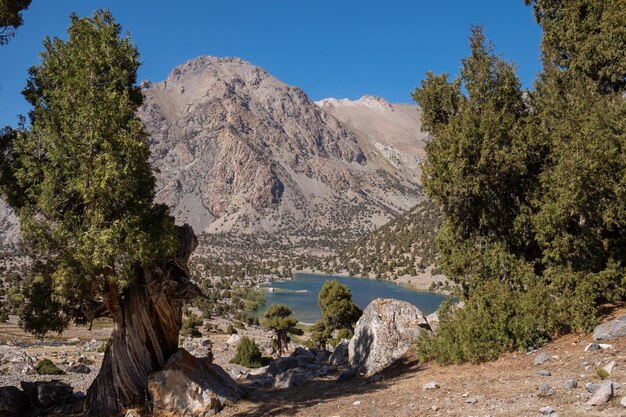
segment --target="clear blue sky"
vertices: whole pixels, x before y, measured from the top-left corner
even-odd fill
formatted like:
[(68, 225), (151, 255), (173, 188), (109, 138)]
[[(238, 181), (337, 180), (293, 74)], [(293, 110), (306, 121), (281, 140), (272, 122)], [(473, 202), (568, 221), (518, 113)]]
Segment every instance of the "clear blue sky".
[(365, 94), (380, 95), (393, 102), (410, 102), (410, 93), (420, 82), (427, 71), (457, 73), (461, 58), (467, 54), (469, 25), (483, 24), (487, 36), (505, 58), (516, 63), (524, 86), (530, 87), (540, 67), (540, 31), (529, 8), (520, 0), (380, 0), (196, 0), (176, 1), (146, 0), (33, 0), (17, 35), (8, 45), (0, 46), (0, 126), (16, 124), (16, 116), (28, 112), (28, 105), (20, 95), (27, 77), (27, 68), (38, 63), (42, 40), (47, 35), (65, 38), (70, 14), (74, 10), (79, 16), (90, 15), (96, 8), (109, 8), (116, 18), (131, 35), (142, 56), (139, 80), (161, 81), (173, 67), (199, 55), (237, 56), (264, 68), (286, 83), (300, 87), (314, 100), (329, 97), (356, 99)]

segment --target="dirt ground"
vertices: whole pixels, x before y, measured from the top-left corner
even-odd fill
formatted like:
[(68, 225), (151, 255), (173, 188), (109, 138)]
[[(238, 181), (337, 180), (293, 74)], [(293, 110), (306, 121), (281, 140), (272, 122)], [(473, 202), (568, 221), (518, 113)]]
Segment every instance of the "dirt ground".
[[(382, 380), (372, 383), (357, 380), (339, 384), (330, 379), (314, 381), (303, 387), (285, 391), (259, 390), (251, 392), (247, 399), (223, 411), (224, 415), (240, 417), (259, 416), (343, 417), (414, 416), (508, 416), (540, 416), (541, 407), (550, 406), (556, 411), (551, 416), (569, 417), (596, 416), (626, 417), (626, 409), (619, 402), (626, 394), (626, 386), (617, 388), (613, 400), (604, 406), (594, 407), (583, 405), (593, 395), (584, 388), (587, 382), (600, 383), (595, 370), (614, 359), (618, 364), (609, 379), (619, 384), (626, 382), (626, 338), (611, 341), (612, 348), (594, 352), (583, 352), (589, 338), (583, 339), (571, 335), (562, 338), (536, 352), (528, 354), (507, 354), (495, 362), (478, 365), (444, 366), (434, 364), (420, 365), (413, 357), (385, 372)], [(537, 388), (543, 382), (552, 386), (555, 393), (547, 397), (539, 397)], [(534, 365), (534, 358), (543, 351), (554, 357), (542, 366)], [(562, 384), (569, 379), (576, 379), (579, 387), (567, 390)], [(441, 388), (424, 391), (423, 385), (435, 381)], [(552, 376), (538, 376), (538, 370), (549, 370)]]

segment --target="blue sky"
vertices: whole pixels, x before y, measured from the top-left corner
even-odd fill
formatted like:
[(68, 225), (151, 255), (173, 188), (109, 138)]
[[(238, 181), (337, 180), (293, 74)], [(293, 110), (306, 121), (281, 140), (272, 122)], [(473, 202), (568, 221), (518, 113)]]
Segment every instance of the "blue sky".
[(365, 94), (380, 95), (393, 102), (410, 102), (410, 92), (418, 85), (427, 71), (457, 73), (461, 58), (467, 55), (469, 26), (473, 24), (483, 25), (487, 36), (506, 59), (516, 63), (524, 86), (530, 87), (540, 67), (540, 31), (529, 8), (520, 0), (388, 0), (382, 1), (358, 0), (190, 0), (178, 2), (155, 0), (35, 0), (24, 16), (25, 23), (10, 44), (0, 47), (0, 126), (16, 124), (17, 114), (25, 114), (29, 108), (20, 93), (26, 81), (28, 67), (38, 63), (42, 40), (47, 35), (65, 38), (70, 14), (74, 10), (79, 16), (90, 15), (96, 8), (109, 8), (125, 30), (129, 31), (142, 56), (139, 80), (161, 81), (173, 67), (199, 55), (238, 56), (264, 68), (283, 81), (302, 88), (313, 100), (329, 97), (357, 99)]

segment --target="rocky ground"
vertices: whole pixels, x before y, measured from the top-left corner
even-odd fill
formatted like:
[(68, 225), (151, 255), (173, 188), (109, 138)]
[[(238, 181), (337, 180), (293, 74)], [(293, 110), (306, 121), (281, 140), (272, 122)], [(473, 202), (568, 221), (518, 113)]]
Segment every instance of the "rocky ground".
[[(626, 408), (619, 403), (626, 394), (626, 336), (604, 341), (594, 341), (592, 335), (567, 335), (534, 352), (505, 354), (497, 361), (480, 365), (441, 366), (434, 364), (421, 364), (410, 354), (390, 368), (368, 379), (352, 377), (345, 362), (323, 352), (298, 349), (292, 357), (273, 362), (269, 367), (253, 370), (227, 363), (235, 353), (237, 335), (209, 334), (213, 349), (214, 362), (223, 367), (244, 390), (245, 399), (224, 409), (220, 414), (230, 416), (360, 416), (448, 416), (626, 416)], [(97, 371), (102, 355), (96, 351), (107, 328), (90, 331), (78, 328), (70, 330), (70, 338), (36, 342), (9, 325), (4, 324), (0, 329), (4, 346), (0, 346), (3, 373), (0, 377), (0, 386), (17, 385), (22, 381), (59, 379), (72, 385), (76, 391), (84, 391)], [(69, 373), (59, 376), (38, 376), (11, 366), (11, 359), (24, 353), (38, 360), (44, 357), (50, 358), (65, 371), (81, 357), (93, 360), (90, 374)], [(254, 327), (244, 333), (257, 340), (263, 351), (269, 351), (269, 333)], [(590, 405), (590, 401), (600, 391), (610, 389), (611, 383), (614, 395), (604, 404)], [(201, 357), (203, 339), (186, 340), (182, 343), (191, 353)]]

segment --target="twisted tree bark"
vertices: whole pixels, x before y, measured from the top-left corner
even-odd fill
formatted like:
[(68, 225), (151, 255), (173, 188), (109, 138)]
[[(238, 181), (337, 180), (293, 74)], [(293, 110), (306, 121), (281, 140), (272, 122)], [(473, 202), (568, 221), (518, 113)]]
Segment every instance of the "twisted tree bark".
[(116, 288), (107, 288), (105, 300), (114, 322), (114, 328), (107, 347), (100, 372), (88, 390), (85, 403), (85, 413), (90, 416), (107, 417), (116, 415), (124, 408), (142, 404), (146, 399), (148, 375), (163, 368), (169, 357), (178, 350), (178, 338), (182, 320), (182, 306), (185, 301), (201, 294), (199, 288), (191, 282), (187, 265), (190, 255), (197, 246), (197, 240), (192, 228), (187, 225), (180, 227), (181, 245), (175, 257), (155, 263), (148, 268), (137, 267), (135, 282), (120, 294)]

